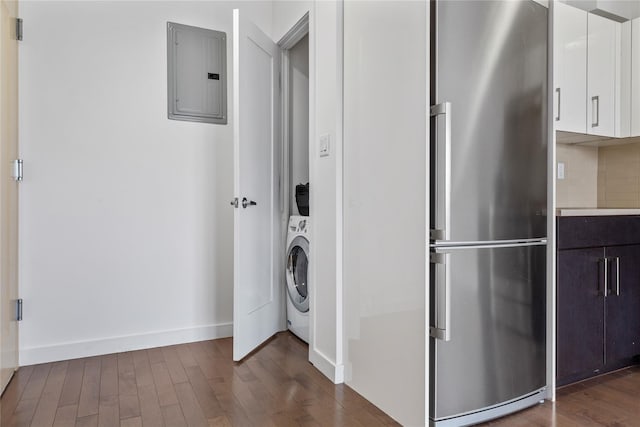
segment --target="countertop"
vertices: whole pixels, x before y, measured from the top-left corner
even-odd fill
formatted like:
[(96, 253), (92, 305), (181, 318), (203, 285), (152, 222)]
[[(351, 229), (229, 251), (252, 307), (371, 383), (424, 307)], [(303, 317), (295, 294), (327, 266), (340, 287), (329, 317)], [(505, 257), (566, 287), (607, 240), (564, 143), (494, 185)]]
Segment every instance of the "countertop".
[(640, 209), (626, 208), (558, 208), (556, 211), (556, 216), (599, 216), (632, 215), (640, 215)]

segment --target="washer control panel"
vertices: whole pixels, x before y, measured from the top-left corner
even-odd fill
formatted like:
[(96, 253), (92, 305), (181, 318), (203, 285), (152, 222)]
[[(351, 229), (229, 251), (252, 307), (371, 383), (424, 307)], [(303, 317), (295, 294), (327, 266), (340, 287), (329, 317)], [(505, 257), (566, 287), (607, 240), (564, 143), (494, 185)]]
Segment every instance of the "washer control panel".
[(292, 216), (289, 221), (289, 230), (290, 232), (307, 234), (308, 229), (308, 222), (307, 217)]

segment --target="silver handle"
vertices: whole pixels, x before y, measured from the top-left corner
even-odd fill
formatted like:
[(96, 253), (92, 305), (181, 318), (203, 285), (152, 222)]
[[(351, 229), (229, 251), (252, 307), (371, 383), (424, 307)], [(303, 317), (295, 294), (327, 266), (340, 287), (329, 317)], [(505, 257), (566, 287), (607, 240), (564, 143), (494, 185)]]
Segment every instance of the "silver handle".
[[(451, 102), (444, 102), (430, 107), (430, 116), (435, 119), (435, 129), (436, 137), (435, 146), (436, 156), (435, 167), (436, 171), (435, 186), (436, 199), (435, 225), (435, 229), (430, 231), (431, 239), (436, 240), (450, 240), (451, 230), (450, 231), (451, 217)], [(438, 116), (444, 116), (444, 129), (440, 129)], [(440, 137), (443, 132), (445, 137)]]
[[(592, 100), (592, 127), (598, 127), (599, 125), (599, 96), (594, 96), (590, 99)], [(595, 117), (594, 115), (595, 112)]]
[(557, 105), (557, 115), (555, 119), (556, 121), (560, 121), (560, 117), (561, 101), (561, 88), (556, 88), (557, 98), (558, 98)]
[(450, 268), (450, 253), (436, 253), (432, 252), (430, 255), (430, 261), (433, 265), (435, 269), (435, 314), (434, 312), (435, 325), (429, 327), (431, 337), (445, 341), (450, 341), (451, 337), (450, 317), (451, 309), (451, 291)]
[(232, 199), (230, 203), (234, 208), (238, 208), (238, 199), (237, 197), (233, 199)]
[(243, 208), (247, 208), (249, 206), (254, 206), (258, 204), (255, 201), (249, 200), (245, 197), (243, 197), (242, 202), (242, 206)]
[(616, 296), (619, 296), (620, 294), (620, 259), (619, 257), (615, 257), (616, 265)]

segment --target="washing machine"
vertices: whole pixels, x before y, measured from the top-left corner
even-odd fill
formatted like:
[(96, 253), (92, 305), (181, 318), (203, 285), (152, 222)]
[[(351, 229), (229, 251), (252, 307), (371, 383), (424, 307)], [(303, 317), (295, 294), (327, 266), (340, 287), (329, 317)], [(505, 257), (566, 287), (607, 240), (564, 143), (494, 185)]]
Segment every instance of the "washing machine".
[(291, 216), (289, 220), (286, 244), (286, 267), (285, 271), (287, 295), (287, 324), (290, 331), (307, 343), (309, 339), (309, 299), (308, 278), (310, 229), (308, 216)]

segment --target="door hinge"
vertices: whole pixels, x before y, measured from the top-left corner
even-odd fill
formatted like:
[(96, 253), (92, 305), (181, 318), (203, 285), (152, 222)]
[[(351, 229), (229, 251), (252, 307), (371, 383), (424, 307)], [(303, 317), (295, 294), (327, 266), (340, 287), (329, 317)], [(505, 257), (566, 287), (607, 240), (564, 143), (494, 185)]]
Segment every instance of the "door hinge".
[(20, 182), (23, 180), (23, 160), (21, 159), (17, 159), (15, 160), (14, 161), (14, 166), (13, 177), (15, 181)]
[(16, 40), (21, 41), (23, 40), (23, 19), (19, 18), (16, 18), (15, 29), (15, 34)]
[(23, 317), (23, 301), (21, 298), (16, 300), (16, 305), (15, 320), (18, 321), (22, 321)]

